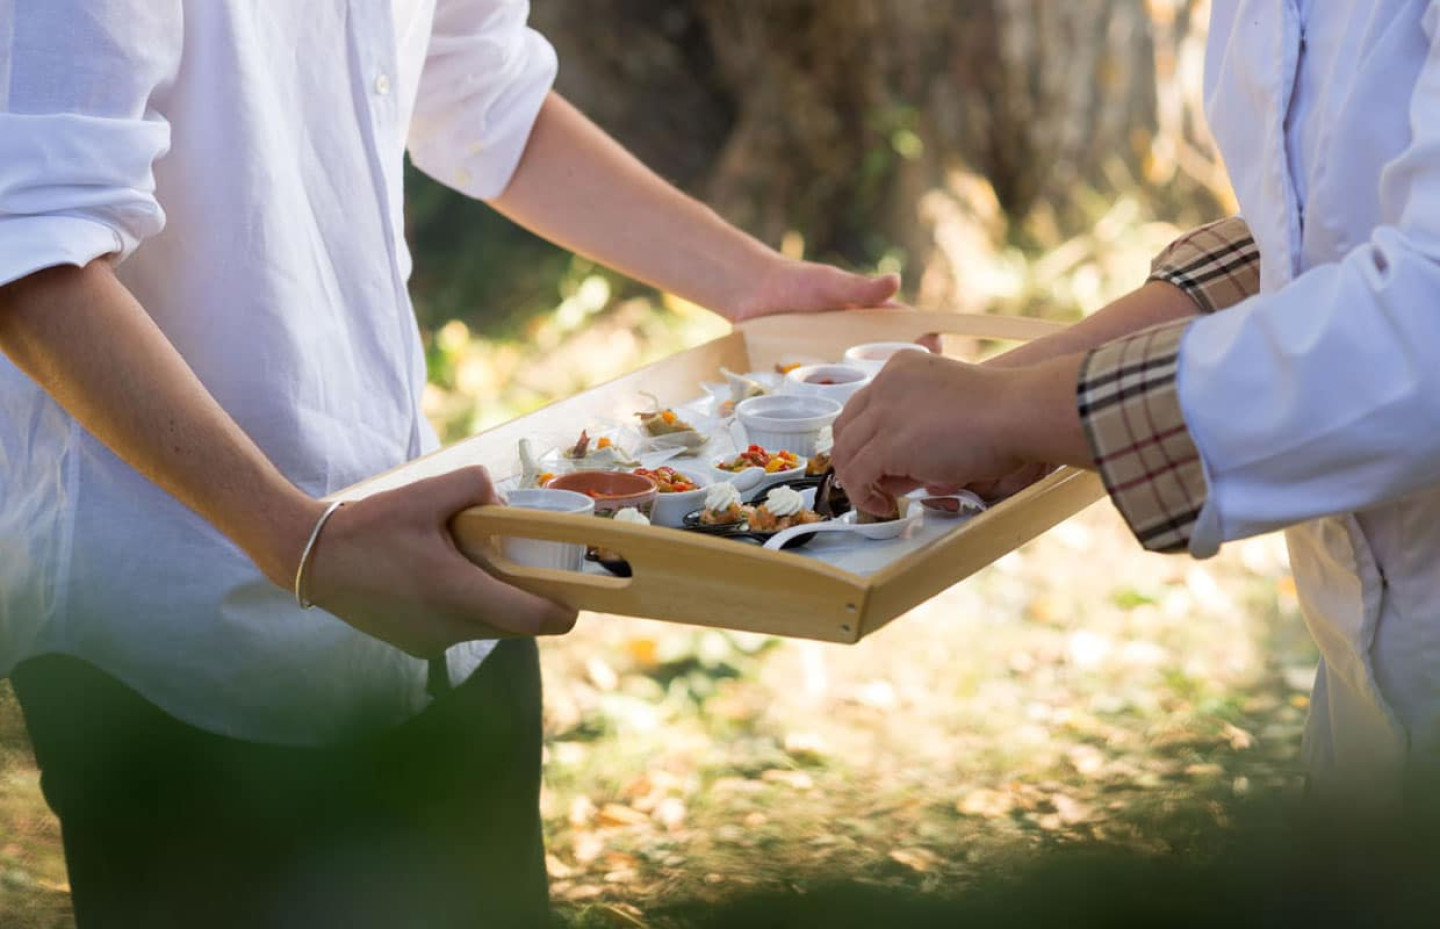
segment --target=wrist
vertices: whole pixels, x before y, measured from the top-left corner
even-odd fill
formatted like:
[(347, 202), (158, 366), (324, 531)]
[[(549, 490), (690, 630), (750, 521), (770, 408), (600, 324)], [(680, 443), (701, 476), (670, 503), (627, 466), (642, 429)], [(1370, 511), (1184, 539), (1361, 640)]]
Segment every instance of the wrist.
[(1085, 468), (1094, 468), (1094, 462), (1079, 413), (1076, 391), (1080, 368), (1086, 356), (1082, 352), (1063, 355), (1034, 365), (1004, 371), (1005, 391), (1001, 402), (995, 405), (1003, 416), (1007, 410), (1015, 428), (1014, 447), (1023, 461), (1070, 465)]
[(737, 323), (761, 314), (768, 308), (764, 305), (765, 295), (778, 289), (776, 283), (786, 272), (792, 262), (770, 247), (742, 233), (743, 239), (717, 269), (718, 291), (713, 301), (707, 305), (729, 321)]
[(250, 531), (242, 547), (271, 582), (287, 590), (292, 588), (302, 552), (311, 533), (327, 506), (327, 502), (312, 498), (295, 488), (288, 486), (277, 491), (269, 505), (256, 510), (262, 517)]

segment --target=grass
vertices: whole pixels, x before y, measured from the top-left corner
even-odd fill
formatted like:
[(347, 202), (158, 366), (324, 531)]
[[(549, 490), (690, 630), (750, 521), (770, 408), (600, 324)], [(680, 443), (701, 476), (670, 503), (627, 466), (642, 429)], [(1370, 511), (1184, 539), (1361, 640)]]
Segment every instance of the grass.
[[(547, 758), (543, 803), (557, 920), (565, 926), (699, 926), (711, 915), (767, 903), (776, 913), (839, 896), (945, 913), (965, 888), (989, 888), (1072, 850), (1100, 851), (1134, 860), (1214, 861), (1236, 842), (1235, 824), (1296, 788), (1305, 673), (1314, 661), (1299, 621), (1279, 539), (1270, 537), (1233, 545), (1207, 563), (1142, 554), (1102, 503), (855, 646), (835, 646), (699, 630), (662, 623), (586, 614), (574, 634), (545, 643)], [(6, 688), (0, 702), (0, 923), (18, 929), (70, 925), (58, 829), (44, 806), (16, 707)]]

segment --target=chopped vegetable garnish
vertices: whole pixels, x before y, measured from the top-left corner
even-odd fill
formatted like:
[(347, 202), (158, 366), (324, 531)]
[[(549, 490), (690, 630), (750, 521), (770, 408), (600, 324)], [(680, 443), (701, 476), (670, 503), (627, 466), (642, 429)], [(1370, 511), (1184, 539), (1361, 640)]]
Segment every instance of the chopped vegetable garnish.
[(762, 468), (768, 473), (790, 470), (800, 466), (799, 459), (791, 452), (782, 450), (772, 453), (768, 452), (761, 446), (753, 444), (733, 459), (722, 462), (716, 466), (723, 471), (738, 472), (751, 468)]
[(699, 488), (689, 478), (669, 467), (661, 467), (654, 469), (637, 468), (633, 473), (643, 476), (648, 477), (656, 483), (660, 493), (676, 493), (692, 491)]

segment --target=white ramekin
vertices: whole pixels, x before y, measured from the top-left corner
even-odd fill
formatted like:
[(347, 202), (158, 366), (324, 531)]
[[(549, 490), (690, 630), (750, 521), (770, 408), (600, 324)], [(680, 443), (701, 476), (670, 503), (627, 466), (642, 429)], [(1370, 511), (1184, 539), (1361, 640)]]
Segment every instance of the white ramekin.
[(845, 363), (853, 365), (869, 372), (872, 376), (880, 371), (892, 356), (903, 351), (929, 351), (924, 346), (911, 342), (873, 342), (853, 346), (846, 350), (843, 356)]
[(672, 466), (679, 473), (688, 478), (697, 486), (697, 490), (675, 493), (659, 493), (654, 502), (651, 517), (652, 524), (665, 527), (682, 528), (684, 516), (702, 507), (708, 488), (712, 482), (711, 477), (701, 471), (699, 467)]
[(779, 394), (750, 398), (736, 405), (736, 417), (746, 433), (748, 443), (759, 445), (771, 452), (783, 449), (807, 459), (815, 453), (817, 441), (823, 428), (832, 424), (843, 408), (839, 401), (824, 397), (790, 394)]
[[(586, 545), (507, 536), (501, 539), (501, 551), (507, 558), (522, 566), (575, 571), (583, 570)], [(571, 491), (541, 488), (508, 491), (507, 497), (509, 506), (543, 511), (587, 515), (593, 515), (595, 510), (594, 501), (586, 495)]]
[[(823, 397), (836, 400), (842, 404), (872, 380), (873, 373), (852, 364), (818, 364), (799, 367), (789, 372), (781, 389), (783, 393)], [(829, 381), (832, 383), (817, 383), (820, 381)]]

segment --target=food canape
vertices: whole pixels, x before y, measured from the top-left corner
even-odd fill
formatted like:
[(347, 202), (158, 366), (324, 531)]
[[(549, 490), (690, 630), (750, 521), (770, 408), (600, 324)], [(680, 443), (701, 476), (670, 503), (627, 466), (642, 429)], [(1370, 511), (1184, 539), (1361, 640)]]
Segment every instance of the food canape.
[(718, 483), (711, 486), (706, 494), (704, 505), (700, 513), (699, 522), (707, 526), (719, 526), (739, 524), (745, 519), (746, 515), (740, 492), (730, 483)]
[(735, 407), (742, 401), (755, 397), (768, 395), (773, 391), (759, 381), (753, 378), (733, 372), (723, 366), (720, 371), (729, 387), (729, 398), (719, 405), (718, 412), (719, 416), (728, 416), (733, 414)]
[(824, 426), (817, 437), (815, 452), (808, 458), (806, 466), (806, 477), (821, 477), (832, 470), (831, 454), (833, 450), (833, 430), (831, 426)]
[(776, 532), (796, 526), (819, 522), (822, 518), (817, 512), (806, 508), (803, 495), (792, 487), (778, 486), (769, 491), (763, 503), (750, 509), (747, 519), (750, 530), (756, 532)]
[(694, 427), (680, 418), (674, 410), (669, 408), (650, 411), (641, 411), (636, 413), (641, 425), (650, 436), (657, 437), (679, 433), (695, 431)]
[(655, 449), (682, 448), (685, 454), (692, 454), (708, 443), (709, 437), (694, 425), (684, 419), (672, 408), (662, 407), (656, 396), (646, 393), (652, 404), (652, 410), (638, 411), (635, 415), (639, 418), (641, 426), (648, 438), (648, 446)]
[(634, 459), (608, 437), (602, 436), (592, 440), (587, 430), (582, 430), (577, 442), (562, 452), (562, 457), (568, 461), (574, 462), (578, 467), (594, 469), (619, 468), (629, 468), (637, 466), (639, 462)]

